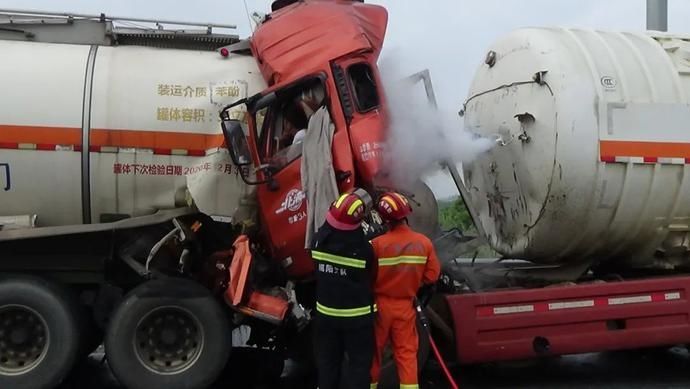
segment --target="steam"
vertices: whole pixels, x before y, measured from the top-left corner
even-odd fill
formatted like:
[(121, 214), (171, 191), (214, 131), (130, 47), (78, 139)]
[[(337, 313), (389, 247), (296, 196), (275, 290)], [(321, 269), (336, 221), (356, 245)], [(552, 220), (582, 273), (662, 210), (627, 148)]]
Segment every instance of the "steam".
[[(389, 167), (388, 175), (395, 185), (403, 188), (408, 187), (426, 175), (438, 170), (440, 162), (466, 163), (472, 161), (480, 154), (490, 149), (494, 142), (484, 138), (480, 138), (464, 129), (463, 122), (456, 112), (433, 107), (427, 98), (422, 82), (413, 83), (403, 80), (411, 74), (403, 74), (398, 65), (398, 55), (392, 54), (378, 62), (390, 116), (387, 163)], [(464, 98), (462, 92), (458, 91), (458, 99)]]

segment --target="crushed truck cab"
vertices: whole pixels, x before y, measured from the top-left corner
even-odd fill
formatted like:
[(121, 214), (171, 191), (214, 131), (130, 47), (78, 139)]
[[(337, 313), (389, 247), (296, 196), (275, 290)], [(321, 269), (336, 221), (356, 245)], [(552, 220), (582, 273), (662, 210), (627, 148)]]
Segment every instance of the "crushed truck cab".
[[(224, 128), (233, 160), (238, 164), (247, 183), (259, 185), (257, 189), (262, 238), (273, 258), (282, 262), (291, 277), (310, 276), (314, 265), (305, 248), (305, 233), (309, 219), (306, 193), (302, 186), (304, 172), (302, 166), (303, 146), (314, 146), (314, 142), (296, 142), (298, 131), (322, 131), (311, 119), (319, 117), (326, 133), (332, 132), (330, 155), (311, 149), (316, 158), (320, 158), (323, 165), (332, 165), (336, 188), (341, 192), (356, 186), (374, 189), (380, 176), (386, 127), (383, 92), (376, 63), (382, 46), (387, 24), (387, 12), (383, 7), (348, 1), (305, 1), (288, 5), (267, 16), (251, 37), (251, 50), (269, 87), (244, 101), (248, 115), (247, 143), (239, 133), (241, 126), (224, 115)], [(320, 115), (315, 112), (323, 107), (327, 110)], [(237, 136), (229, 134), (234, 127)]]

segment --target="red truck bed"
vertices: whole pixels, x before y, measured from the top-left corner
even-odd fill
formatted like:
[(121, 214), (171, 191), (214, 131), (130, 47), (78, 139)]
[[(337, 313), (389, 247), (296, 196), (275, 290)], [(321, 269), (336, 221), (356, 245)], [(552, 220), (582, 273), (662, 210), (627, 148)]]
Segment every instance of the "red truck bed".
[(458, 358), (461, 363), (470, 363), (521, 359), (539, 356), (556, 355), (690, 343), (690, 330), (688, 292), (690, 277), (683, 276), (569, 286), (449, 295), (445, 297), (452, 314)]

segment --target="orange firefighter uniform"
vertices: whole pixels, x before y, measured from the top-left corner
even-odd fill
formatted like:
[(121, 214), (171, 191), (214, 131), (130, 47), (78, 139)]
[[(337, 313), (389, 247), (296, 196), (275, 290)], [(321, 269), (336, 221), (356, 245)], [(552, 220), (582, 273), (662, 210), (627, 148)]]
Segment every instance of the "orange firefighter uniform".
[[(376, 388), (380, 371), (382, 352), (389, 339), (392, 343), (393, 354), (397, 367), (401, 389), (418, 389), (417, 362), (418, 339), (414, 299), (420, 287), (426, 284), (433, 284), (438, 279), (440, 272), (440, 265), (431, 241), (425, 236), (414, 231), (404, 221), (399, 220), (388, 233), (374, 239), (372, 243), (378, 262), (378, 271), (374, 291), (378, 312), (375, 324), (376, 350), (371, 371), (372, 389)], [(403, 199), (406, 204), (406, 199), (398, 197), (394, 200)]]

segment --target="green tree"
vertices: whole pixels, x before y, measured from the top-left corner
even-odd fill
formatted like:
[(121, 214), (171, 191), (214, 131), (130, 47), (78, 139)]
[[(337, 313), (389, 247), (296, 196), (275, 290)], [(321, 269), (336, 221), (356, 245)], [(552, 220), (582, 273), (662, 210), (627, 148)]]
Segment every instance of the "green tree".
[(471, 217), (464, 203), (460, 197), (449, 200), (443, 200), (439, 201), (439, 221), (442, 229), (446, 230), (454, 228), (458, 228), (462, 231), (466, 231), (471, 228), (473, 228)]
[[(458, 228), (463, 234), (471, 236), (476, 236), (477, 232), (467, 208), (460, 197), (447, 200), (440, 200), (438, 203), (439, 207), (439, 222), (443, 230), (449, 230), (453, 228)], [(468, 256), (477, 255), (481, 258), (498, 258), (502, 256), (493, 250), (488, 244), (483, 244), (477, 248), (475, 252), (462, 253)]]

